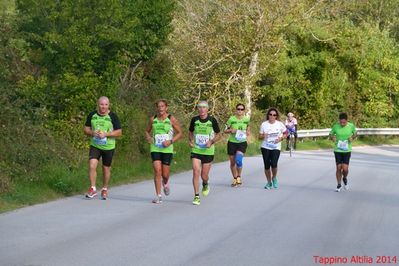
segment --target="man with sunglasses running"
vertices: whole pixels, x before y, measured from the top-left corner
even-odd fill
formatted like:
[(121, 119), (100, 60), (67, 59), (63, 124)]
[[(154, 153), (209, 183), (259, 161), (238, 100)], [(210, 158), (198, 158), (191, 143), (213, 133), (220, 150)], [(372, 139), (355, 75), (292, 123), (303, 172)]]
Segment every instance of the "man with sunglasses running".
[(336, 164), (336, 175), (337, 185), (336, 192), (340, 192), (342, 187), (341, 181), (343, 181), (345, 190), (349, 190), (348, 179), (347, 180), (349, 164), (352, 148), (352, 141), (356, 139), (357, 135), (356, 129), (353, 123), (348, 122), (348, 117), (346, 113), (340, 113), (339, 116), (339, 122), (334, 124), (330, 132), (330, 139), (334, 141), (334, 152)]
[(192, 203), (195, 205), (200, 205), (199, 186), (199, 178), (201, 175), (202, 183), (202, 195), (207, 196), (210, 190), (209, 183), (209, 172), (211, 168), (211, 164), (214, 158), (215, 148), (215, 144), (220, 138), (220, 129), (216, 119), (208, 114), (209, 104), (205, 101), (200, 101), (197, 106), (199, 115), (192, 118), (189, 129), (189, 144), (191, 148), (191, 154), (193, 174), (194, 199)]
[(231, 185), (232, 187), (236, 187), (242, 185), (241, 176), (243, 164), (243, 158), (247, 148), (247, 138), (250, 133), (249, 123), (250, 121), (249, 117), (245, 116), (245, 106), (240, 103), (236, 105), (236, 114), (230, 117), (227, 122), (227, 128), (224, 133), (230, 134), (227, 145), (227, 152), (229, 156), (231, 172), (233, 176), (233, 181)]

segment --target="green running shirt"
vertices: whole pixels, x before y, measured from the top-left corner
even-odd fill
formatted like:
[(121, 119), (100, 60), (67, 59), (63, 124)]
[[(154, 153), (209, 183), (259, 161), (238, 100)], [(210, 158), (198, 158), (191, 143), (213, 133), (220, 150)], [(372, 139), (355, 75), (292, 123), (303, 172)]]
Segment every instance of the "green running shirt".
[(208, 115), (206, 119), (201, 119), (200, 116), (193, 117), (190, 123), (189, 131), (194, 134), (194, 146), (191, 150), (192, 153), (203, 155), (214, 155), (215, 151), (215, 145), (213, 145), (209, 148), (206, 148), (206, 142), (214, 138), (214, 134), (220, 132), (219, 125), (214, 117)]
[(153, 141), (154, 141), (150, 146), (150, 151), (153, 152), (169, 153), (173, 153), (173, 144), (169, 145), (168, 147), (164, 147), (162, 144), (164, 141), (173, 139), (173, 135), (174, 133), (172, 124), (170, 119), (172, 115), (167, 115), (169, 116), (165, 119), (163, 120), (159, 120), (156, 115), (154, 117), (152, 125)]
[[(96, 111), (92, 111), (87, 117), (86, 121), (85, 126), (90, 127), (94, 131), (99, 130), (105, 132), (111, 132), (115, 130), (121, 129), (120, 122), (116, 114), (111, 111), (106, 115), (101, 115)], [(106, 137), (102, 139), (97, 138), (92, 136), (90, 145), (97, 148), (101, 150), (110, 150), (115, 149), (115, 137)]]
[(227, 126), (233, 129), (235, 129), (238, 131), (235, 133), (231, 133), (229, 137), (228, 141), (234, 143), (242, 143), (247, 141), (247, 139), (246, 130), (249, 125), (250, 119), (246, 116), (245, 116), (240, 119), (239, 119), (234, 115), (229, 118), (227, 122)]
[(336, 140), (334, 148), (334, 151), (344, 153), (353, 151), (352, 150), (352, 144), (349, 140), (350, 137), (356, 133), (356, 129), (353, 123), (349, 122), (348, 122), (346, 126), (342, 127), (339, 123), (334, 124), (330, 132), (330, 135), (334, 135), (336, 136)]

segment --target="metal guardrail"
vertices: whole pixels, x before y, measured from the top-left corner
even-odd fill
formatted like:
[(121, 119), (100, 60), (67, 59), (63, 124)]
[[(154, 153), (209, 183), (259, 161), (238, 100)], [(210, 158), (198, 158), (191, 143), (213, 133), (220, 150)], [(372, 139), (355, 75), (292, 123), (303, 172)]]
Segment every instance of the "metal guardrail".
[[(399, 135), (399, 128), (357, 128), (358, 135)], [(326, 129), (322, 129), (302, 130), (298, 130), (298, 138), (315, 137), (327, 137), (332, 129), (328, 128)]]

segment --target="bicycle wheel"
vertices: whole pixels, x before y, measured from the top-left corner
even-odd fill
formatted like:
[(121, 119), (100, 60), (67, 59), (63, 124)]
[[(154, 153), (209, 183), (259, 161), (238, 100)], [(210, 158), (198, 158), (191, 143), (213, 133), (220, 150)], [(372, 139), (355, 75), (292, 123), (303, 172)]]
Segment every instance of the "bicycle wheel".
[(293, 137), (294, 138), (293, 134), (290, 134), (288, 146), (289, 147), (290, 157), (292, 157), (293, 145), (294, 145), (294, 141)]

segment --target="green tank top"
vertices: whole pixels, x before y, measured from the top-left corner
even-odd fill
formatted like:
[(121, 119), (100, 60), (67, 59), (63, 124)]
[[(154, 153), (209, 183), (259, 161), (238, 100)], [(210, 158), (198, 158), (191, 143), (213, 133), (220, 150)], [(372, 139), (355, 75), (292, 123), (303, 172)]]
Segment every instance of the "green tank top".
[(214, 155), (215, 151), (215, 145), (211, 145), (211, 147), (210, 148), (206, 148), (206, 143), (210, 140), (214, 138), (214, 133), (212, 121), (209, 119), (205, 122), (201, 122), (199, 119), (194, 122), (194, 132), (193, 130), (194, 138), (194, 146), (192, 149), (192, 153), (204, 155)]
[(247, 140), (246, 130), (249, 125), (250, 120), (249, 118), (245, 116), (240, 119), (239, 119), (235, 116), (231, 116), (226, 123), (228, 127), (238, 130), (237, 131), (236, 133), (231, 133), (229, 137), (228, 141), (234, 143), (239, 143), (246, 142)]
[[(90, 123), (91, 127), (93, 131), (99, 130), (103, 132), (112, 132), (114, 129), (112, 121), (112, 117), (109, 114), (102, 116), (97, 113), (94, 113), (91, 118)], [(101, 139), (100, 138), (92, 137), (91, 142), (91, 146), (93, 146), (99, 149), (104, 150), (110, 150), (115, 149), (115, 138), (113, 137), (105, 137)]]
[(169, 153), (173, 153), (173, 144), (169, 145), (168, 147), (164, 147), (161, 143), (167, 140), (172, 140), (174, 132), (173, 131), (173, 127), (170, 119), (171, 115), (169, 115), (166, 119), (162, 120), (160, 120), (155, 116), (153, 120), (152, 127), (153, 138), (153, 142), (150, 147), (150, 151), (153, 152)]

